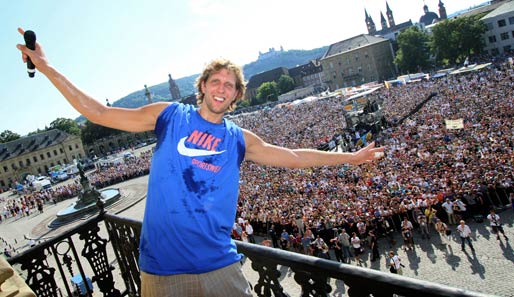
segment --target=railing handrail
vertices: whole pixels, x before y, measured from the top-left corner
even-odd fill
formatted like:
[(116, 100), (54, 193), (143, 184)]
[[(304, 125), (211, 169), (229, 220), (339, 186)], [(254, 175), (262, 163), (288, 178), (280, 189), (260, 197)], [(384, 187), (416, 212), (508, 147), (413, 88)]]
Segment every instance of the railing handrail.
[(283, 250), (239, 241), (235, 241), (239, 252), (241, 252), (246, 256), (257, 255), (271, 260), (279, 265), (286, 266), (300, 270), (315, 273), (321, 273), (331, 278), (338, 279), (345, 281), (361, 279), (370, 279), (384, 287), (386, 287), (396, 294), (410, 296), (415, 292), (420, 292), (421, 287), (425, 296), (470, 296), (481, 297), (492, 296), (489, 294), (484, 294), (467, 290), (436, 283), (412, 278), (361, 267), (340, 263), (338, 262)]

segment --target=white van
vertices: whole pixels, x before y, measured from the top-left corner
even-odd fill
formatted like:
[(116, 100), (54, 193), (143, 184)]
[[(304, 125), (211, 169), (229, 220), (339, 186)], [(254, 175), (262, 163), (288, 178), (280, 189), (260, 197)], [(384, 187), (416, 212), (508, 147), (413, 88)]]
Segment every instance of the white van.
[(51, 188), (51, 183), (49, 179), (43, 176), (39, 176), (41, 177), (37, 177), (32, 183), (32, 185), (35, 191), (39, 191)]

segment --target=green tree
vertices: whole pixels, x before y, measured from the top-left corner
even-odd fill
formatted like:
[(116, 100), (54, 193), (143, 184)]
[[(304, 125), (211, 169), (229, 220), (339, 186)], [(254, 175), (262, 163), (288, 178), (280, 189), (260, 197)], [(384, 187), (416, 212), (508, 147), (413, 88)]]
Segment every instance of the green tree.
[(413, 26), (398, 35), (397, 40), (399, 49), (394, 62), (400, 69), (403, 73), (407, 72), (411, 73), (419, 71), (419, 68), (426, 69), (429, 64), (429, 59), (428, 44), (429, 38), (427, 34), (419, 30), (418, 27)]
[(284, 94), (294, 89), (295, 86), (294, 81), (290, 76), (286, 75), (281, 75), (277, 83), (279, 94)]
[(0, 133), (0, 143), (4, 143), (19, 139), (20, 137), (20, 135), (16, 133), (9, 130), (4, 130), (4, 131)]
[(81, 131), (78, 125), (74, 120), (65, 118), (58, 118), (56, 119), (50, 123), (50, 126), (48, 130), (51, 129), (58, 129), (65, 132), (69, 134), (80, 136), (81, 132)]
[(81, 138), (84, 144), (91, 144), (95, 142), (97, 140), (112, 135), (116, 135), (122, 133), (122, 131), (110, 128), (95, 124), (87, 120), (81, 132)]
[(431, 47), (432, 51), (436, 58), (437, 62), (444, 65), (451, 64), (460, 63), (464, 61), (466, 57), (473, 55), (479, 54), (483, 51), (484, 43), (482, 36), (486, 31), (487, 27), (480, 19), (483, 15), (475, 15), (477, 16), (463, 17), (446, 20), (437, 24), (433, 29), (433, 33)]
[(255, 105), (265, 103), (265, 102), (278, 99), (279, 91), (278, 86), (276, 82), (272, 81), (273, 82), (266, 82), (262, 84), (261, 85), (257, 90), (257, 96), (256, 101), (252, 102), (252, 105)]

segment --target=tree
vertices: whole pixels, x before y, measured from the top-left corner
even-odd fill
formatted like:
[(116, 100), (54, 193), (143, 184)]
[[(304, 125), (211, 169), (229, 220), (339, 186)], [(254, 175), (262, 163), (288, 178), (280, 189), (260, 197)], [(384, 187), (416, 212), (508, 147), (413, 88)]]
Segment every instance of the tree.
[(95, 124), (87, 120), (81, 132), (81, 138), (84, 144), (91, 144), (95, 142), (96, 140), (112, 135), (114, 135), (122, 133), (122, 131), (110, 128)]
[(58, 118), (56, 119), (50, 123), (50, 125), (49, 129), (58, 129), (65, 132), (69, 134), (80, 136), (81, 132), (81, 131), (78, 125), (74, 120), (65, 118)]
[(276, 82), (272, 81), (273, 82), (266, 82), (262, 84), (261, 85), (257, 90), (257, 96), (256, 101), (252, 102), (252, 105), (255, 105), (264, 103), (267, 101), (274, 100), (278, 99), (279, 91), (278, 86)]
[(428, 67), (429, 63), (428, 43), (429, 39), (428, 35), (420, 31), (417, 27), (413, 26), (398, 35), (397, 40), (399, 49), (394, 62), (400, 69), (402, 73), (408, 72), (410, 73), (419, 71), (419, 68), (424, 69)]
[(484, 46), (482, 35), (486, 32), (487, 28), (485, 24), (480, 20), (481, 14), (476, 16), (462, 17), (455, 19), (446, 20), (437, 24), (433, 29), (433, 34), (431, 46), (433, 54), (435, 55), (437, 61), (443, 65), (463, 62), (468, 56), (480, 54), (483, 50)]
[(20, 138), (20, 135), (16, 133), (9, 130), (4, 130), (4, 131), (0, 133), (0, 143), (4, 143), (16, 140)]
[(278, 86), (279, 94), (284, 94), (294, 89), (295, 85), (294, 81), (290, 76), (286, 75), (281, 75), (278, 81), (277, 86)]

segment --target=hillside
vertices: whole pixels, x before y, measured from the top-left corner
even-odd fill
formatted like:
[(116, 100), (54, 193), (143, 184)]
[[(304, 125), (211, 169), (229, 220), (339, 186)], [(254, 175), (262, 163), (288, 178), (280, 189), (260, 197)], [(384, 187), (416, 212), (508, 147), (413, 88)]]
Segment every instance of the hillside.
[[(325, 53), (327, 46), (310, 50), (292, 50), (281, 52), (277, 52), (275, 55), (257, 60), (243, 66), (243, 70), (246, 80), (249, 80), (251, 76), (269, 70), (279, 67), (283, 67), (290, 68), (307, 63), (308, 61), (319, 58)], [(147, 103), (144, 88), (130, 94), (113, 102), (113, 106), (122, 107), (133, 108), (141, 106)], [(147, 87), (151, 91), (153, 102), (162, 101), (168, 101), (172, 99), (169, 90), (168, 80), (157, 85)], [(175, 80), (180, 90), (182, 97), (188, 96), (196, 92), (194, 84), (198, 74), (193, 75), (181, 78)], [(79, 122), (85, 121), (82, 116), (75, 120)]]

